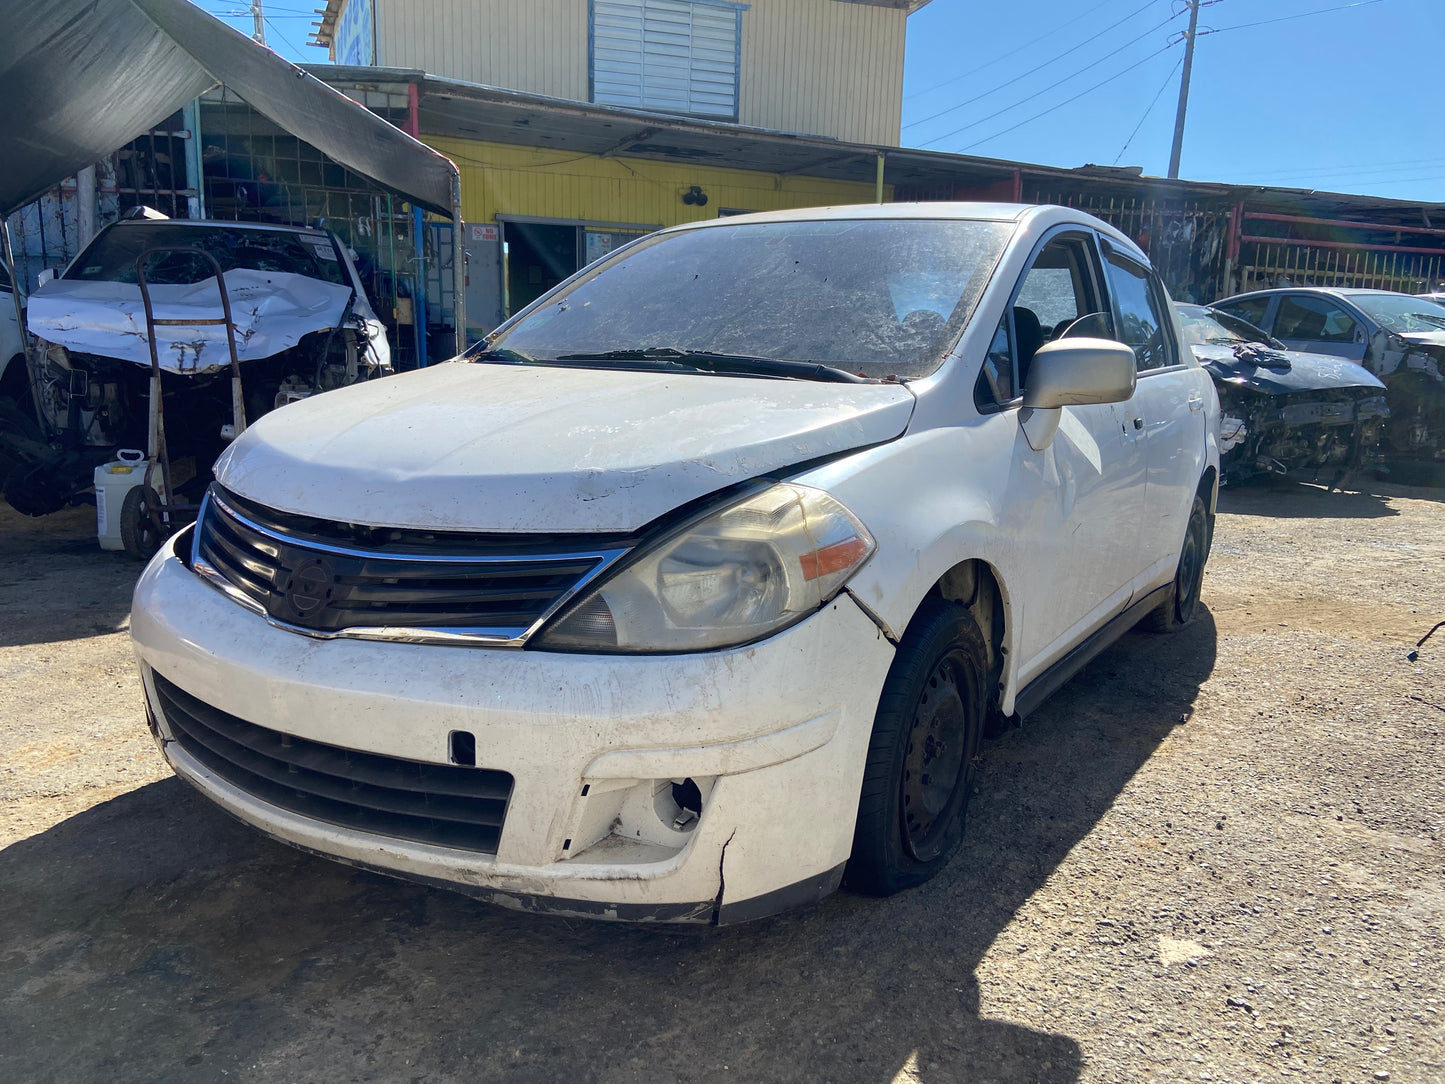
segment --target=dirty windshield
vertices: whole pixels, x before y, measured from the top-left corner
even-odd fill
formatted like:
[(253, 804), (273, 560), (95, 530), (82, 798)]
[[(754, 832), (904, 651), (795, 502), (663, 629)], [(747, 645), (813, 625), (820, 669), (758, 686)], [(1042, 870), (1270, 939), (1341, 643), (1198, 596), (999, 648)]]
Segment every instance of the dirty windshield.
[(1186, 338), (1193, 344), (1200, 345), (1218, 344), (1231, 345), (1250, 342), (1266, 344), (1270, 342), (1269, 336), (1253, 325), (1230, 315), (1203, 306), (1177, 305), (1176, 308), (1181, 318)]
[[(145, 248), (159, 246), (196, 246), (214, 257), (224, 273), (237, 268), (302, 275), (340, 285), (346, 285), (333, 243), (326, 236), (262, 229), (225, 227), (196, 223), (120, 223), (104, 231), (64, 275), (65, 279), (135, 283), (135, 260)], [(148, 283), (175, 285), (195, 283), (215, 275), (209, 262), (192, 253), (158, 253), (145, 264)]]
[(492, 355), (518, 360), (604, 363), (633, 368), (653, 357), (703, 355), (813, 363), (870, 378), (916, 379), (934, 371), (971, 312), (1012, 231), (1012, 223), (911, 219), (828, 220), (733, 224), (659, 236), (626, 251), (492, 341)]
[(1445, 307), (1433, 301), (1402, 294), (1358, 294), (1350, 297), (1352, 302), (1385, 329), (1397, 333), (1436, 332), (1445, 330)]

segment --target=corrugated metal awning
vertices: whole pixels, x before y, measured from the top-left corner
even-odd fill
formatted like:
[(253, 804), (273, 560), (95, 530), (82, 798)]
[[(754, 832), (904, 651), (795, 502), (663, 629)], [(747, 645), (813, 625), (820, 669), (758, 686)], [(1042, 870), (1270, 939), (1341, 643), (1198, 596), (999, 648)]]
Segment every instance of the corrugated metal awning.
[(0, 193), (0, 213), (8, 214), (64, 179), (151, 128), (211, 86), (224, 83), (267, 118), (350, 169), (421, 207), (451, 216), (453, 163), (307, 73), (184, 0), (10, 0), (0, 7)]

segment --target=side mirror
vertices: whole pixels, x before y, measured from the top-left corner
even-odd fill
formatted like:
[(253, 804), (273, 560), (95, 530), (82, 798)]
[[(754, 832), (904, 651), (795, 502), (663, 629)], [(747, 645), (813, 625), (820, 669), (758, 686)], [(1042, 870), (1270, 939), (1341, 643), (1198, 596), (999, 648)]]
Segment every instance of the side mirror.
[(1137, 378), (1135, 354), (1132, 348), (1113, 340), (1094, 338), (1070, 338), (1053, 341), (1040, 347), (1030, 362), (1020, 418), (1027, 440), (1036, 451), (1042, 451), (1050, 444), (1059, 424), (1061, 407), (1068, 405), (1104, 404), (1125, 401), (1133, 395)]
[(45, 268), (40, 271), (37, 276), (37, 287), (42, 287), (55, 278), (56, 272), (51, 268)]

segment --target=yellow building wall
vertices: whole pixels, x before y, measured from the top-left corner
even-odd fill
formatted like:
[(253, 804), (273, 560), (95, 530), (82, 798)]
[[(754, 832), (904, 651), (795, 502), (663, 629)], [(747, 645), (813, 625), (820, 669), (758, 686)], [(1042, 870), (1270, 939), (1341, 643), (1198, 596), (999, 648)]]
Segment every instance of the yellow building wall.
[[(753, 0), (742, 14), (739, 124), (826, 136), (850, 141), (896, 146), (899, 142), (906, 12), (901, 9), (835, 0)], [(584, 102), (589, 101), (588, 0), (375, 0), (377, 59), (381, 66), (422, 69), (434, 75)]]
[[(448, 139), (423, 135), (428, 143), (457, 163), (461, 174), (463, 217), (468, 223), (487, 223), (500, 215), (663, 226), (715, 218), (720, 208), (755, 211), (874, 202), (874, 185), (688, 164), (570, 154), (562, 151)], [(697, 184), (709, 198), (702, 207), (682, 203), (682, 194)], [(885, 198), (891, 198), (891, 186), (885, 186)]]

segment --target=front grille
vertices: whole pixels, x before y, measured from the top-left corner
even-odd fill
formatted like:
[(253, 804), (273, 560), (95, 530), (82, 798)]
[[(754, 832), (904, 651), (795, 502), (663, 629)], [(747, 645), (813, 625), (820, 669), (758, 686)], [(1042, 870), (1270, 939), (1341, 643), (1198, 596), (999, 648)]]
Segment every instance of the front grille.
[(209, 706), (156, 673), (152, 676), (163, 716), (176, 741), (185, 752), (225, 781), (269, 804), (320, 821), (373, 834), (495, 855), (514, 779), (508, 772), (419, 762), (351, 750), (303, 739), (258, 726)]
[(269, 512), (213, 487), (203, 506), (192, 555), (199, 572), (214, 574), (273, 620), (321, 635), (381, 635), (363, 630), (435, 632), (443, 636), (470, 635), (493, 640), (519, 641), (628, 547), (630, 542), (607, 538), (602, 545), (585, 550), (562, 539), (492, 538), (474, 535), (389, 531), (309, 520)]

